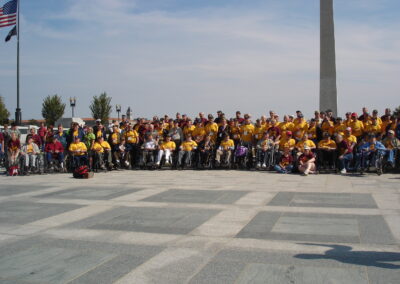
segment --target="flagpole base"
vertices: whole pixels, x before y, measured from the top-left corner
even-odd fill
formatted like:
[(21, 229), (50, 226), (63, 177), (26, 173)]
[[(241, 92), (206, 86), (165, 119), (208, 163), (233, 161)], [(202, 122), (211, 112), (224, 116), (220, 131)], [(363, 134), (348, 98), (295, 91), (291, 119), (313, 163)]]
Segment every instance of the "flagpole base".
[(21, 119), (22, 115), (21, 110), (20, 108), (16, 108), (15, 115), (15, 121), (16, 125), (19, 125), (17, 126), (21, 125)]

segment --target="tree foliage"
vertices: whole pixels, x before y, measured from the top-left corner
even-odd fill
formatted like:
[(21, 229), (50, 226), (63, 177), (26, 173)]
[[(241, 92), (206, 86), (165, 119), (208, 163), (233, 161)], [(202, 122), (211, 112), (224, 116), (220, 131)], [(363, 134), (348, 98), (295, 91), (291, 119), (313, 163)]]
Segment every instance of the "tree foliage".
[(102, 123), (103, 124), (107, 124), (112, 110), (111, 101), (112, 98), (107, 96), (108, 95), (104, 92), (99, 96), (94, 96), (90, 106), (89, 107), (92, 113), (92, 117), (95, 119), (101, 119)]
[(10, 115), (10, 114), (6, 107), (4, 102), (3, 97), (0, 96), (0, 125), (5, 124), (3, 123), (8, 123), (8, 119)]
[(47, 96), (44, 100), (42, 104), (42, 115), (45, 120), (47, 125), (54, 125), (56, 121), (62, 117), (64, 113), (65, 109), (65, 103), (63, 103), (61, 97), (57, 95), (52, 95), (54, 96)]

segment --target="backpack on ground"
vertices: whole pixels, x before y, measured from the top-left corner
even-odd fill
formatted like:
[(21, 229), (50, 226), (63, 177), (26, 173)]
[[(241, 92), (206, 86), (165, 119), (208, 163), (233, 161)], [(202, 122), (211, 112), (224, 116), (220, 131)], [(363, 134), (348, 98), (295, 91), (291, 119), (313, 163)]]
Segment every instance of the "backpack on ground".
[(74, 170), (73, 175), (74, 178), (85, 179), (92, 178), (94, 174), (92, 173), (94, 172), (90, 172), (89, 167), (85, 165), (79, 167)]

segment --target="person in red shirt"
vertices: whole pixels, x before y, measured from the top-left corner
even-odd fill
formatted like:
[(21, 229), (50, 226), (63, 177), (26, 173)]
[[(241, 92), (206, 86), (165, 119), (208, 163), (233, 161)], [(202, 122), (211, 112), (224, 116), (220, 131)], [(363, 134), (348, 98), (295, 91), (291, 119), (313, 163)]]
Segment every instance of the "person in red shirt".
[(311, 173), (316, 173), (315, 156), (311, 151), (311, 148), (308, 146), (306, 146), (305, 145), (303, 154), (301, 155), (300, 156), (298, 160), (299, 162), (299, 167), (298, 165), (299, 172), (306, 176)]
[(34, 128), (30, 128), (30, 132), (27, 136), (26, 139), (27, 142), (29, 138), (32, 138), (34, 143), (40, 148), (38, 149), (41, 149), (42, 141), (41, 137), (39, 136), (41, 135), (36, 134), (36, 129)]
[(293, 166), (293, 161), (294, 161), (293, 157), (290, 152), (290, 149), (287, 145), (284, 149), (284, 151), (279, 160), (279, 164), (278, 162), (274, 167), (274, 168), (278, 173), (282, 173), (287, 174), (292, 172)]
[(51, 139), (51, 142), (46, 144), (45, 148), (46, 156), (47, 161), (50, 168), (53, 168), (53, 161), (58, 159), (61, 170), (62, 169), (64, 169), (64, 148), (62, 144), (58, 140), (54, 135)]
[(11, 139), (9, 140), (7, 150), (8, 148), (8, 165), (11, 166), (9, 167), (18, 165), (18, 163), (20, 152), (21, 146), (20, 141), (17, 137), (16, 133), (11, 133)]

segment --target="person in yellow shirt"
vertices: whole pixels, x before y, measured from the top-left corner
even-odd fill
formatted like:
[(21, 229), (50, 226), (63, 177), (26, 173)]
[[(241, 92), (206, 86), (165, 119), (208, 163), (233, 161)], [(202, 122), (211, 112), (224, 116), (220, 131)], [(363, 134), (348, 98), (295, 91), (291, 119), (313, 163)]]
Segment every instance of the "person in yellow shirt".
[(367, 125), (365, 129), (365, 133), (369, 134), (373, 134), (373, 135), (377, 136), (381, 134), (381, 127), (376, 117), (372, 117), (371, 122), (371, 123)]
[(176, 148), (176, 146), (175, 142), (171, 140), (171, 136), (166, 136), (164, 140), (160, 146), (159, 149), (156, 165), (159, 167), (163, 156), (165, 156), (165, 165), (169, 166), (172, 165), (172, 158), (171, 156), (173, 152)]
[(327, 116), (325, 116), (321, 124), (321, 128), (322, 132), (327, 132), (331, 135), (333, 135), (334, 129), (334, 123), (330, 120), (329, 119)]
[(237, 119), (231, 119), (229, 122), (230, 129), (231, 135), (231, 137), (235, 144), (236, 146), (240, 141), (240, 127), (239, 123)]
[(184, 141), (180, 147), (180, 150), (178, 156), (178, 167), (180, 167), (184, 168), (186, 164), (187, 165), (189, 165), (192, 163), (190, 163), (192, 156), (193, 152), (197, 147), (197, 143), (194, 141), (193, 141), (191, 136), (189, 134), (188, 136), (185, 141)]
[(215, 142), (217, 138), (218, 128), (218, 124), (214, 122), (214, 120), (213, 115), (209, 114), (208, 116), (208, 120), (205, 126), (205, 130), (207, 135), (211, 136), (211, 140), (214, 142)]
[(351, 127), (352, 117), (351, 118), (352, 113), (350, 112), (346, 112), (345, 117), (346, 115), (346, 118), (344, 122), (345, 126), (347, 127)]
[(359, 139), (363, 135), (364, 131), (364, 126), (363, 122), (358, 120), (357, 115), (356, 113), (352, 113), (351, 116), (352, 121), (351, 122), (349, 128), (350, 126), (352, 130), (352, 134)]
[(292, 132), (290, 131), (286, 131), (286, 133), (285, 137), (282, 137), (279, 142), (279, 150), (282, 151), (283, 151), (285, 147), (289, 147), (289, 148), (291, 152), (294, 148), (296, 144), (295, 138), (294, 140), (292, 137)]
[(264, 124), (263, 126), (260, 119), (258, 119), (257, 118), (256, 123), (254, 130), (254, 144), (257, 144), (260, 139), (262, 139), (263, 136), (265, 131), (266, 131)]
[(317, 124), (315, 119), (314, 118), (310, 120), (310, 123), (306, 132), (306, 135), (307, 133), (309, 139), (313, 140), (315, 142), (317, 139), (317, 134), (316, 130)]
[(88, 162), (87, 152), (87, 148), (85, 144), (82, 142), (80, 140), (79, 136), (76, 136), (73, 143), (70, 144), (69, 149), (70, 152), (73, 157), (73, 162), (74, 160), (75, 167), (77, 167), (81, 165), (86, 165)]
[(193, 137), (192, 135), (194, 130), (195, 130), (196, 127), (193, 124), (191, 119), (189, 119), (188, 118), (187, 123), (183, 129), (183, 133), (185, 138), (189, 135), (191, 135)]
[(206, 135), (206, 132), (203, 121), (202, 120), (198, 120), (196, 123), (195, 128), (192, 133), (192, 138), (193, 136), (196, 140), (197, 141), (202, 141)]
[(139, 146), (138, 146), (140, 138), (138, 132), (134, 129), (133, 128), (131, 124), (129, 124), (125, 130), (123, 134), (123, 138), (124, 138), (126, 142), (125, 146), (128, 157), (125, 159), (128, 161), (133, 165), (138, 165), (140, 157), (139, 150)]
[(304, 147), (308, 147), (312, 151), (316, 149), (316, 146), (314, 142), (307, 137), (310, 137), (306, 134), (304, 134), (302, 140), (301, 140), (295, 145), (295, 149), (297, 152), (297, 156), (299, 156), (304, 153)]
[(231, 158), (232, 151), (234, 150), (234, 142), (228, 135), (224, 135), (222, 140), (216, 152), (215, 162), (217, 167), (220, 165), (221, 161), (221, 157), (224, 157), (223, 162), (223, 164), (229, 164), (229, 162)]
[(331, 139), (331, 135), (327, 132), (323, 132), (323, 139), (318, 143), (318, 147), (317, 152), (318, 153), (319, 165), (320, 169), (327, 169), (327, 166), (329, 166), (329, 169), (334, 170), (335, 168), (336, 156), (336, 152), (337, 146), (335, 141)]
[(247, 119), (246, 117), (243, 124), (240, 128), (240, 133), (241, 139), (245, 147), (246, 146), (251, 146), (254, 132), (255, 132), (255, 128), (253, 124), (251, 124), (250, 117), (247, 116)]
[(390, 115), (386, 115), (382, 117), (381, 131), (384, 136), (386, 134), (388, 125), (390, 125), (392, 122), (391, 117)]
[(100, 167), (100, 168), (104, 170), (106, 169), (104, 161), (105, 160), (107, 161), (107, 165), (111, 168), (112, 168), (112, 159), (111, 148), (110, 144), (106, 141), (104, 139), (102, 135), (95, 140), (97, 141), (93, 143), (92, 148), (95, 158), (95, 160)]
[(335, 121), (333, 133), (336, 135), (340, 134), (341, 135), (343, 136), (345, 131), (347, 127), (346, 126), (342, 121), (342, 119), (343, 118), (340, 117), (336, 118), (336, 123)]
[(306, 120), (305, 120), (301, 111), (298, 111), (296, 112), (297, 116), (295, 120), (294, 118), (293, 124), (293, 128), (292, 132), (295, 133), (294, 137), (297, 141), (301, 140), (304, 135), (308, 129), (308, 124)]
[(290, 123), (289, 116), (287, 115), (284, 116), (284, 121), (277, 126), (280, 128), (282, 135), (281, 139), (282, 138), (285, 139), (287, 131), (292, 131), (294, 127), (294, 125), (291, 121)]

